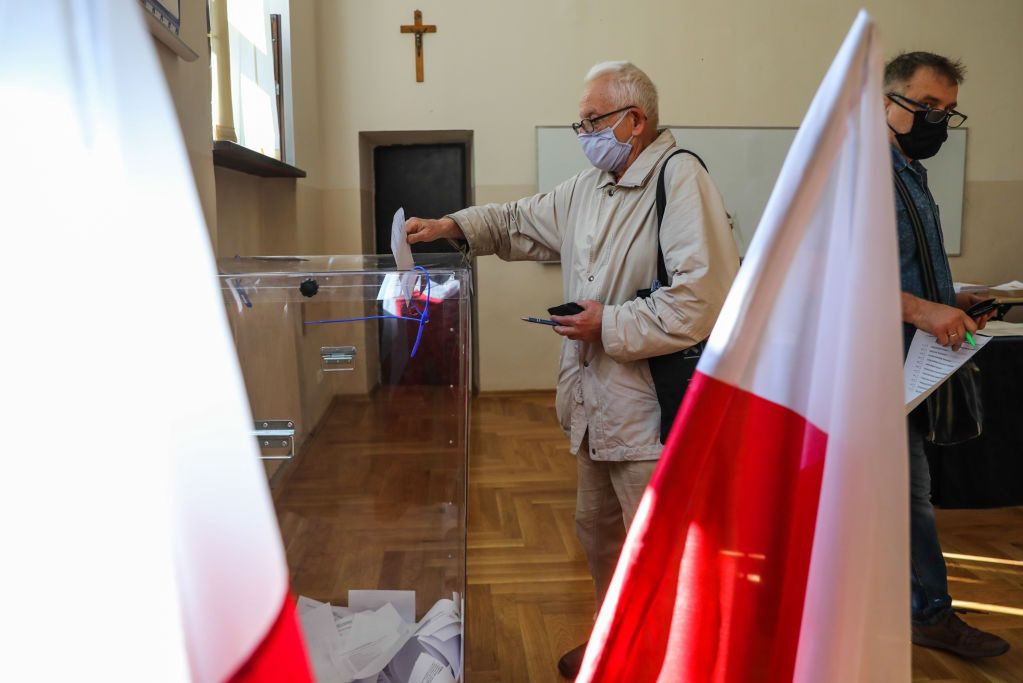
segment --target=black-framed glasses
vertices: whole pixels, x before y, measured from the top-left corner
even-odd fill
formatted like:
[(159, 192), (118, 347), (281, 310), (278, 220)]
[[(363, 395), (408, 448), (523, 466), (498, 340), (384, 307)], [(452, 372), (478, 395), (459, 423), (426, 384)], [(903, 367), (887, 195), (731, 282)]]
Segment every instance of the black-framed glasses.
[(900, 107), (908, 111), (913, 112), (918, 111), (907, 106), (902, 102), (906, 102), (915, 106), (926, 112), (924, 117), (927, 122), (934, 124), (939, 124), (946, 121), (949, 128), (958, 128), (967, 120), (967, 116), (955, 110), (949, 110), (937, 109), (923, 103), (893, 92), (888, 92), (887, 96)]
[(578, 122), (571, 124), (573, 130), (578, 135), (580, 130), (585, 133), (591, 133), (595, 132), (597, 122), (611, 116), (628, 110), (635, 107), (635, 105), (629, 105), (619, 109), (603, 114), (589, 118), (585, 118)]

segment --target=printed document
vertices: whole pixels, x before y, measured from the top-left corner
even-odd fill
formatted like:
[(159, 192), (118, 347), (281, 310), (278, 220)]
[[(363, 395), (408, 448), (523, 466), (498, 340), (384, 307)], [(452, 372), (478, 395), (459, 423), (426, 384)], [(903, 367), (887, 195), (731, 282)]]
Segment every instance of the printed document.
[(906, 408), (907, 414), (922, 402), (939, 386), (988, 342), (991, 338), (975, 334), (976, 349), (966, 343), (957, 351), (941, 346), (933, 335), (917, 330), (905, 362), (904, 381)]

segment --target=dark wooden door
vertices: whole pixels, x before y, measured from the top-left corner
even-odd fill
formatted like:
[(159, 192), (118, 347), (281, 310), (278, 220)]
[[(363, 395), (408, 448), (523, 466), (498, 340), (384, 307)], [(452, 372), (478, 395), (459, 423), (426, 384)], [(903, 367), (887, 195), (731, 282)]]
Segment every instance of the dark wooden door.
[[(391, 224), (395, 210), (404, 206), (406, 217), (439, 218), (466, 207), (467, 170), (465, 145), (455, 143), (381, 146), (374, 149), (375, 195), (375, 228), (377, 253), (389, 253)], [(455, 247), (446, 241), (412, 245), (413, 253), (430, 253), (454, 251)]]
[[(467, 178), (466, 145), (458, 143), (378, 146), (374, 150), (376, 252), (389, 254), (392, 219), (397, 208), (404, 207), (406, 217), (439, 218), (467, 207)], [(445, 343), (442, 334), (424, 334), (417, 356), (410, 361), (408, 357), (416, 332), (415, 325), (403, 321), (385, 320), (380, 322), (380, 344), (382, 380), (385, 385), (425, 385), (448, 384), (445, 369), (458, 360), (450, 355), (459, 353), (457, 348)], [(458, 246), (446, 240), (412, 245), (413, 254), (458, 251)], [(431, 320), (438, 321), (452, 315), (457, 320), (458, 302), (453, 300), (436, 304), (431, 311)]]

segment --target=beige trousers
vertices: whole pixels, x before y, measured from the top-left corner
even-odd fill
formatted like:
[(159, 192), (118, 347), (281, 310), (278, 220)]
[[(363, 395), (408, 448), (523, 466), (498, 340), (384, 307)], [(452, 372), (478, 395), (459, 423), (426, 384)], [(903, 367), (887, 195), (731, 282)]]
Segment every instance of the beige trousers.
[(583, 547), (594, 583), (597, 608), (601, 605), (613, 575), (625, 538), (626, 530), (631, 523), (657, 462), (653, 460), (622, 462), (593, 461), (589, 456), (587, 439), (585, 437), (577, 455), (577, 497), (575, 517), (577, 535)]

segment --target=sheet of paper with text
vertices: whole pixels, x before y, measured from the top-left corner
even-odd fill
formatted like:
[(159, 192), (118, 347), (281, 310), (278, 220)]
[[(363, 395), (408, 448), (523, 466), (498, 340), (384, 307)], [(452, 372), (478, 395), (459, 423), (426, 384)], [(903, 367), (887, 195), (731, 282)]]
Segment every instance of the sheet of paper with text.
[(975, 349), (966, 343), (957, 351), (941, 346), (933, 335), (917, 330), (905, 362), (904, 373), (906, 410), (907, 414), (922, 402), (960, 367), (989, 342), (991, 337), (974, 335), (977, 345)]

